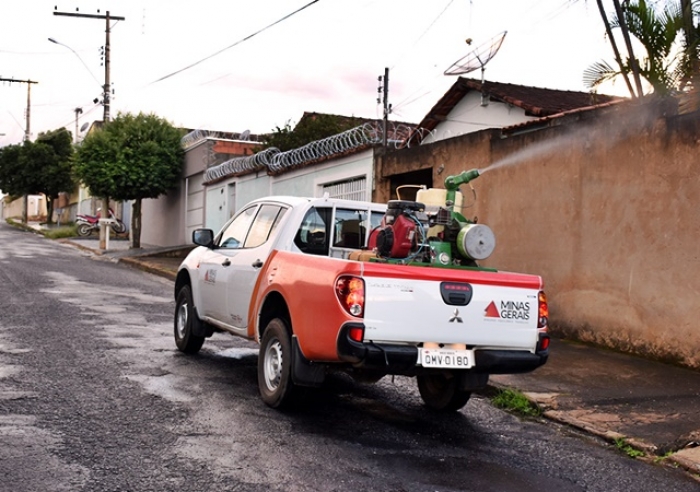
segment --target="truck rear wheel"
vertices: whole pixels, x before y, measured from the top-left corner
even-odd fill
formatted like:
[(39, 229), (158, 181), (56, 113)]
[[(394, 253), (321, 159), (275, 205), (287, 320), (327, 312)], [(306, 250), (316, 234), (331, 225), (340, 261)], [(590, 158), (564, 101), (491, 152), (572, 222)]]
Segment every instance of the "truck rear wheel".
[(464, 407), (470, 398), (471, 392), (458, 389), (459, 378), (450, 376), (443, 373), (438, 373), (434, 374), (425, 374), (417, 376), (417, 382), (420, 395), (426, 405), (432, 409), (442, 411), (455, 411)]
[(280, 318), (274, 318), (268, 324), (263, 334), (258, 361), (258, 386), (263, 401), (272, 408), (278, 408), (286, 406), (292, 401), (296, 388), (292, 380), (292, 349), (290, 332), (285, 321)]

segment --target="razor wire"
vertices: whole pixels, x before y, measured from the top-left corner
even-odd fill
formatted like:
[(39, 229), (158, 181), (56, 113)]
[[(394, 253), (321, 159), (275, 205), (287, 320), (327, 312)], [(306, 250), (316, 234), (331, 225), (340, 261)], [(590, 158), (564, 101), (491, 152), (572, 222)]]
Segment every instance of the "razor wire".
[[(383, 139), (383, 126), (377, 122), (370, 122), (320, 140), (314, 141), (298, 148), (283, 152), (273, 146), (251, 156), (235, 157), (210, 168), (205, 173), (204, 182), (208, 183), (234, 175), (266, 169), (274, 173), (301, 166), (366, 146), (381, 143)], [(387, 129), (387, 141), (398, 148), (410, 133), (411, 127), (404, 124), (392, 124)]]

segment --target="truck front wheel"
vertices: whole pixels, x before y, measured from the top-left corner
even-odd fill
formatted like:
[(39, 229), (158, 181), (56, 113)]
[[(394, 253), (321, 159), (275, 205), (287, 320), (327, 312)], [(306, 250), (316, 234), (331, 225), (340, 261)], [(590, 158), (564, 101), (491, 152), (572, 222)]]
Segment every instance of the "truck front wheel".
[(174, 322), (174, 335), (177, 348), (181, 351), (187, 354), (194, 354), (198, 352), (204, 343), (205, 337), (195, 335), (193, 332), (193, 325), (200, 322), (196, 315), (192, 298), (191, 289), (189, 285), (184, 285), (180, 290), (176, 299), (176, 306)]
[(417, 382), (420, 395), (426, 405), (432, 409), (442, 411), (455, 411), (464, 407), (470, 398), (471, 392), (458, 389), (459, 378), (441, 373), (425, 374), (417, 376)]
[(296, 389), (292, 379), (292, 349), (290, 333), (285, 320), (276, 317), (269, 322), (263, 334), (258, 361), (258, 386), (263, 401), (272, 408), (279, 408), (288, 405), (292, 400)]

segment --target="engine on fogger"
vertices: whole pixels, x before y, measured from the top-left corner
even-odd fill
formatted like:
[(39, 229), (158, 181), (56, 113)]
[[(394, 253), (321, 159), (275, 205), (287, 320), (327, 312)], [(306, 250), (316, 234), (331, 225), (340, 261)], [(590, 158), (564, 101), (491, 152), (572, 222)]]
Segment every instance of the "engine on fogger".
[(463, 196), (459, 189), (461, 185), (466, 184), (479, 176), (479, 170), (475, 169), (445, 178), (445, 189), (420, 189), (416, 194), (416, 201), (400, 200), (391, 200), (380, 225), (371, 232), (368, 247), (375, 252), (380, 261), (400, 263), (422, 263), (437, 266), (477, 266), (476, 261), (488, 258), (495, 248), (495, 236), (488, 226), (466, 219), (461, 213)]

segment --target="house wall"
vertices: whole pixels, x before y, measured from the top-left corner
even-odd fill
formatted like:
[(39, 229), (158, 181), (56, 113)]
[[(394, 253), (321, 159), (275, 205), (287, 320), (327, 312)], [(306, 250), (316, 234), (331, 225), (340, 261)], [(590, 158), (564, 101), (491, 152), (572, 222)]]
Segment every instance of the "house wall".
[[(29, 220), (36, 220), (39, 218), (45, 220), (47, 212), (45, 198), (41, 195), (29, 195), (27, 199), (27, 214)], [(3, 214), (2, 219), (12, 218), (21, 218), (23, 210), (23, 198), (19, 198), (11, 202), (5, 202), (2, 210)]]
[(366, 200), (371, 200), (371, 192), (373, 176), (373, 150), (366, 150), (352, 155), (334, 159), (318, 165), (310, 166), (296, 170), (274, 177), (271, 183), (272, 194), (279, 195), (285, 195), (319, 197), (323, 195), (323, 186), (332, 183), (358, 177), (367, 176), (367, 191)]
[(201, 143), (187, 150), (183, 167), (183, 173), (178, 187), (155, 199), (147, 199), (142, 201), (142, 222), (141, 241), (142, 245), (165, 247), (187, 245), (191, 244), (191, 234), (194, 229), (204, 227), (204, 200), (203, 175), (209, 155), (208, 141), (204, 139)]
[(700, 305), (697, 301), (700, 283), (697, 271), (700, 230), (700, 169), (697, 165), (697, 144), (700, 138), (700, 117), (697, 113), (681, 117), (668, 108), (649, 104), (635, 108), (618, 107), (584, 120), (582, 115), (561, 119), (556, 126), (529, 133), (504, 135), (497, 131), (486, 131), (446, 140), (407, 151), (391, 153), (377, 159), (377, 200), (388, 200), (387, 183), (390, 174), (418, 166), (445, 167), (440, 178), (472, 168), (485, 170), (472, 184), (477, 192), (477, 202), (464, 216), (476, 216), (494, 230), (497, 242), (495, 254), (483, 264), (505, 270), (540, 274), (544, 279), (550, 306), (550, 326), (553, 333), (700, 369)]
[(514, 125), (536, 118), (525, 115), (524, 109), (512, 105), (496, 101), (492, 101), (487, 98), (485, 104), (482, 104), (482, 95), (477, 91), (470, 91), (465, 96), (450, 112), (446, 120), (440, 123), (431, 134), (425, 137), (424, 143), (429, 143), (469, 133), (491, 128), (500, 128)]
[(183, 220), (184, 188), (181, 186), (176, 189), (172, 190), (156, 199), (142, 199), (142, 222), (141, 241), (142, 245), (155, 246), (176, 246), (191, 243), (191, 236), (187, 240)]
[(272, 194), (270, 181), (272, 179), (265, 171), (260, 172), (228, 180), (227, 183), (235, 183), (236, 189), (236, 203), (235, 210), (237, 211), (251, 201)]
[[(278, 195), (319, 197), (323, 194), (322, 187), (327, 184), (362, 176), (367, 177), (367, 188), (366, 201), (371, 199), (371, 185), (373, 178), (373, 154), (371, 149), (322, 163), (297, 169), (273, 177), (263, 171), (230, 179), (210, 185), (206, 188), (206, 227), (219, 230), (230, 216), (251, 201), (265, 196)], [(228, 202), (231, 198), (230, 189), (235, 184), (235, 207)]]

